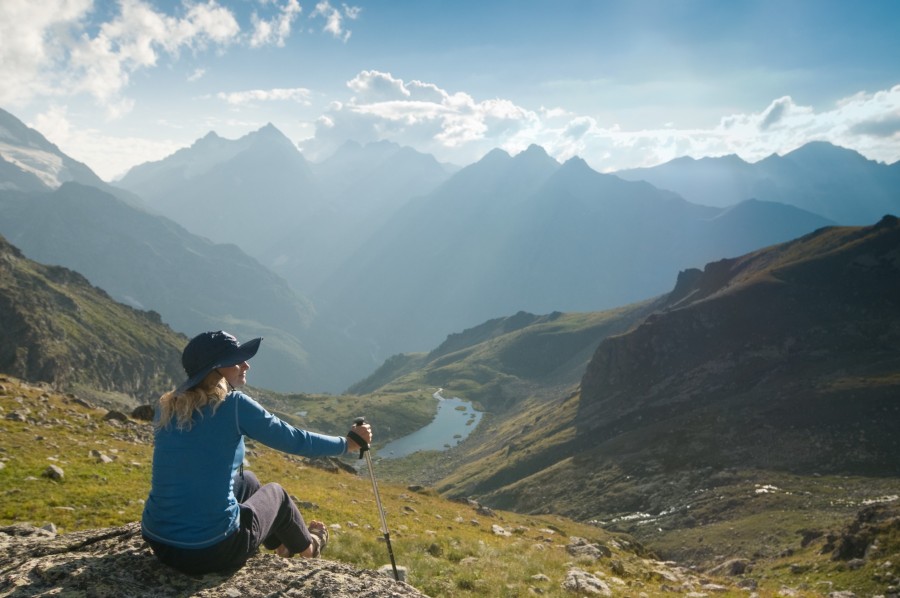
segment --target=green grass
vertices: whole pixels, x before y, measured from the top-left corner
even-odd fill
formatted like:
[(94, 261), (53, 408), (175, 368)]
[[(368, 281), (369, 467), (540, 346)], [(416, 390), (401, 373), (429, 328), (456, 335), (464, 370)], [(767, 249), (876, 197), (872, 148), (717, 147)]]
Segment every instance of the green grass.
[[(471, 504), (445, 499), (430, 487), (415, 492), (402, 483), (403, 468), (412, 466), (410, 460), (377, 460), (376, 471), (397, 564), (408, 568), (411, 583), (428, 595), (454, 597), (480, 596), (493, 597), (531, 596), (537, 591), (546, 596), (572, 596), (560, 586), (572, 566), (603, 576), (617, 595), (669, 596), (671, 568), (649, 558), (627, 537), (556, 515), (525, 515), (497, 510), (493, 516), (481, 515)], [(139, 519), (149, 484), (151, 450), (149, 424), (132, 422), (123, 426), (102, 420), (104, 410), (85, 408), (71, 398), (40, 387), (21, 384), (13, 379), (0, 377), (0, 510), (0, 525), (27, 522), (40, 526), (51, 522), (62, 532), (119, 525)], [(304, 517), (335, 525), (325, 557), (364, 568), (377, 568), (389, 563), (369, 476), (324, 472), (298, 459), (254, 444), (249, 466), (264, 481), (280, 481), (293, 496), (314, 506), (302, 508)], [(799, 589), (799, 596), (824, 596), (820, 582), (831, 581), (834, 589), (882, 587), (871, 582), (874, 570), (844, 571), (825, 557), (816, 558), (811, 545), (809, 554), (798, 552), (752, 574), (760, 582), (759, 597), (774, 597), (782, 584)], [(572, 556), (566, 549), (572, 535), (611, 547), (613, 556), (597, 561)], [(52, 462), (65, 470), (65, 479), (57, 483), (41, 475)], [(27, 410), (33, 423), (6, 420), (8, 413)], [(709, 579), (731, 588), (720, 596), (747, 596), (728, 581)], [(440, 462), (442, 453), (419, 455), (421, 466)], [(98, 463), (91, 450), (118, 457), (113, 463)], [(746, 520), (749, 527), (767, 525), (763, 513)], [(811, 565), (801, 576), (792, 572), (791, 565), (797, 561)], [(494, 535), (491, 528), (495, 523), (511, 533), (507, 536)], [(899, 541), (896, 533), (883, 548), (896, 551)], [(706, 526), (707, 541), (713, 542), (713, 525)], [(723, 527), (714, 533), (724, 535), (730, 531)]]

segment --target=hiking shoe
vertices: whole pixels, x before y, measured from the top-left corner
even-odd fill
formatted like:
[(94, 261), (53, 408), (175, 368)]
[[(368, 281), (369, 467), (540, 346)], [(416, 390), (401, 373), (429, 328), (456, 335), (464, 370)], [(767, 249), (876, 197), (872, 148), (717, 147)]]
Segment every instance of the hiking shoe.
[(329, 533), (327, 528), (322, 522), (316, 521), (312, 521), (308, 527), (313, 544), (313, 551), (312, 558), (319, 557), (321, 553), (325, 548), (329, 539)]

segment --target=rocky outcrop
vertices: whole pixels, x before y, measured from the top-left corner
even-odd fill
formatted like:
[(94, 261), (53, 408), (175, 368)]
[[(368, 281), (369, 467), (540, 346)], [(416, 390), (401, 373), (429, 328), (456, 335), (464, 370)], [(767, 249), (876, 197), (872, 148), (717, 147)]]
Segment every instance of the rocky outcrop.
[(396, 598), (425, 596), (413, 587), (372, 570), (361, 570), (342, 563), (321, 559), (284, 559), (269, 553), (255, 555), (240, 569), (232, 573), (197, 576), (185, 575), (159, 562), (141, 537), (139, 523), (134, 522), (121, 527), (92, 530), (57, 536), (49, 531), (24, 525), (0, 528), (0, 595), (18, 597), (44, 595), (65, 595), (107, 597), (135, 597), (201, 596), (208, 598), (234, 598), (242, 596), (326, 596), (332, 598)]

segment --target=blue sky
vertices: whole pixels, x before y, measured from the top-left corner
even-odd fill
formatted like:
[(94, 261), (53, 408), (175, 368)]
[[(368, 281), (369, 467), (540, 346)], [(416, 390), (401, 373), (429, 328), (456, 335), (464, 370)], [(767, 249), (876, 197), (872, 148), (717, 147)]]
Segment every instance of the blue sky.
[(895, 0), (838, 1), (828, 0), (459, 0), (356, 0), (351, 2), (288, 0), (208, 0), (180, 1), (2, 0), (0, 10), (0, 104), (109, 181), (141, 162), (160, 159), (212, 131), (232, 140), (272, 122), (314, 160), (322, 159), (348, 138), (363, 142), (387, 139), (430, 153), (442, 160), (465, 166), (497, 146), (515, 154), (535, 142), (561, 161), (578, 155), (599, 171), (654, 165), (677, 157), (737, 154), (749, 161), (792, 150), (811, 140), (825, 140), (856, 150), (871, 159), (892, 163), (900, 159), (900, 4)]

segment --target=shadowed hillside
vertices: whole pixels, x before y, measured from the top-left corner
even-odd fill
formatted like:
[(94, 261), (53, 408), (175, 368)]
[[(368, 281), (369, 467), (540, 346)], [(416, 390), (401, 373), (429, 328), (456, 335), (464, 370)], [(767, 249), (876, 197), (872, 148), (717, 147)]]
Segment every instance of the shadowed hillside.
[[(896, 218), (887, 217), (875, 226), (862, 229), (835, 228), (822, 230), (792, 242), (735, 259), (710, 263), (687, 289), (681, 288), (666, 312), (652, 316), (628, 335), (607, 340), (598, 350), (583, 379), (578, 424), (579, 434), (615, 438), (613, 453), (627, 460), (631, 455), (646, 465), (651, 454), (664, 470), (707, 465), (715, 467), (746, 466), (813, 472), (900, 475), (900, 420), (887, 416), (898, 413), (900, 380), (900, 227)], [(653, 429), (654, 447), (646, 447), (640, 439)]]
[(184, 375), (180, 363), (181, 350), (187, 339), (163, 324), (155, 312), (140, 311), (113, 301), (104, 291), (92, 286), (81, 275), (66, 268), (42, 265), (27, 259), (14, 247), (0, 236), (0, 371), (33, 381), (46, 381), (62, 388), (86, 387), (97, 391), (118, 392), (136, 397), (135, 403), (146, 402), (174, 386)]
[[(801, 487), (815, 475), (870, 476), (846, 483), (847, 500), (840, 509), (897, 494), (900, 471), (900, 352), (900, 225), (895, 217), (886, 217), (875, 226), (826, 228), (791, 242), (685, 272), (658, 310), (629, 332), (603, 339), (585, 372), (579, 392), (510, 414), (481, 431), (481, 445), (468, 448), (469, 460), (439, 484), (441, 490), (457, 496), (477, 495), (493, 506), (533, 512), (563, 512), (581, 519), (612, 521), (649, 542), (649, 533), (730, 521), (733, 536), (737, 520), (747, 516), (747, 497), (776, 479)], [(827, 497), (834, 482), (821, 480), (806, 507), (782, 506), (782, 514), (805, 508), (834, 524), (836, 503)], [(736, 540), (730, 550), (719, 545), (693, 554), (682, 545), (665, 545), (665, 534), (654, 538), (680, 559), (692, 554), (700, 560), (741, 550)], [(781, 540), (758, 544), (764, 530), (750, 525), (740, 533), (764, 555), (765, 545), (782, 546)], [(717, 495), (725, 502), (697, 506)], [(650, 516), (656, 524), (640, 526)]]

